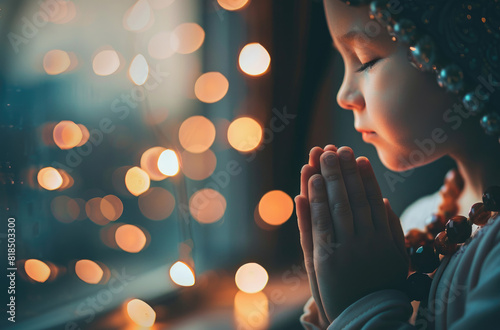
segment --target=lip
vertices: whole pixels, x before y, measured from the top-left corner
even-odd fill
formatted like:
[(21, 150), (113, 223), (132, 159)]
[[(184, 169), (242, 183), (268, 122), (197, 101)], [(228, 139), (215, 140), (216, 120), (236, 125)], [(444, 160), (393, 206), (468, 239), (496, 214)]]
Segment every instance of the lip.
[(377, 134), (374, 132), (364, 131), (360, 132), (362, 133), (362, 137), (364, 141), (370, 140), (375, 137), (376, 137)]

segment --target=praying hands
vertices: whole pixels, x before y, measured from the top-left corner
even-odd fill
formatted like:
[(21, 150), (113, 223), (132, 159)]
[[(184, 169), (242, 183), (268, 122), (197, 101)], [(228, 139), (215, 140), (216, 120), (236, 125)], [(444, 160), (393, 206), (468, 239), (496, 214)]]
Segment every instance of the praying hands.
[(408, 273), (408, 258), (405, 248), (403, 232), (398, 217), (392, 210), (387, 199), (383, 197), (369, 160), (365, 157), (355, 158), (352, 148), (328, 145), (323, 149), (316, 147), (311, 150), (309, 164), (303, 166), (301, 173), (301, 192), (295, 199), (300, 238), (312, 294), (317, 305), (322, 326), (326, 327), (343, 311), (353, 303), (367, 295), (378, 290), (393, 289), (402, 290)]

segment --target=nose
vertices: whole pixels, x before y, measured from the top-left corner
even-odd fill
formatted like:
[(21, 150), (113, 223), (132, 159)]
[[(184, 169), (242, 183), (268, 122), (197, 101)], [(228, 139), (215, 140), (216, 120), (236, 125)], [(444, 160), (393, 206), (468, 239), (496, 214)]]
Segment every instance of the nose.
[(353, 74), (345, 74), (342, 84), (337, 94), (337, 102), (341, 108), (348, 110), (359, 110), (364, 109), (365, 105), (364, 98), (362, 93), (358, 85), (358, 77), (353, 76)]

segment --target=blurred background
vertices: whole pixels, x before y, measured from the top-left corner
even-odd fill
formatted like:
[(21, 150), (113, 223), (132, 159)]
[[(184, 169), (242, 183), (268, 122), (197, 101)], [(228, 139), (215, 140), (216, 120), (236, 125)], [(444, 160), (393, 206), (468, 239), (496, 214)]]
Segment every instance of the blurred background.
[(2, 305), (16, 301), (2, 313), (1, 328), (32, 329), (302, 329), (298, 319), (310, 294), (300, 246), (293, 197), (299, 193), (299, 174), (312, 147), (330, 144), (351, 146), (357, 156), (365, 155), (371, 160), (385, 196), (398, 215), (417, 198), (437, 191), (452, 160), (444, 159), (409, 173), (391, 173), (380, 162), (374, 147), (365, 143), (354, 129), (352, 112), (338, 108), (335, 98), (343, 77), (343, 62), (334, 50), (327, 28), (321, 1), (307, 0), (32, 0), (1, 0), (0, 5), (0, 198), (1, 219), (0, 238), (4, 274), (16, 273), (14, 277), (2, 276)]

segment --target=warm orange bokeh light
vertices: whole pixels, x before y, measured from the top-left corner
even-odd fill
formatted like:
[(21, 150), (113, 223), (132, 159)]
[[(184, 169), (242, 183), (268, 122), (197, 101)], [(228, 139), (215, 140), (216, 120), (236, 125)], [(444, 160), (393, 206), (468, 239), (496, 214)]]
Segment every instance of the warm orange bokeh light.
[(156, 59), (165, 59), (173, 55), (176, 52), (172, 49), (171, 40), (171, 34), (167, 31), (161, 31), (154, 35), (150, 40), (148, 47), (148, 51), (150, 56)]
[(225, 9), (230, 11), (234, 11), (239, 10), (245, 7), (249, 2), (249, 0), (217, 0), (220, 6)]
[(162, 173), (161, 173), (158, 167), (158, 161), (161, 154), (167, 149), (162, 147), (154, 147), (147, 150), (142, 154), (140, 164), (141, 168), (149, 175), (151, 180), (158, 181), (165, 179), (168, 176)]
[(113, 50), (103, 50), (96, 54), (93, 60), (93, 69), (95, 74), (101, 76), (107, 76), (112, 74), (116, 72), (120, 66), (120, 59), (117, 52)]
[(195, 94), (198, 99), (203, 102), (208, 103), (214, 103), (220, 100), (225, 96), (227, 92), (229, 87), (229, 83), (225, 76), (218, 72), (208, 72), (201, 75), (197, 80), (195, 84)]
[(193, 271), (185, 262), (178, 261), (172, 265), (169, 272), (171, 280), (175, 283), (181, 286), (193, 286), (195, 283), (195, 276)]
[(62, 73), (66, 71), (70, 67), (71, 61), (68, 53), (64, 51), (60, 50), (51, 50), (44, 55), (43, 62), (43, 67), (47, 74), (52, 75), (57, 75)]
[(216, 132), (215, 127), (210, 120), (203, 116), (193, 116), (186, 119), (181, 125), (179, 129), (179, 141), (183, 148), (193, 153), (201, 153), (207, 150), (214, 143)]
[(234, 301), (234, 317), (237, 329), (243, 329), (262, 330), (269, 329), (269, 300), (264, 292), (251, 293), (253, 294), (238, 291), (235, 296)]
[(232, 147), (239, 151), (246, 152), (250, 151), (256, 148), (260, 143), (262, 139), (262, 129), (259, 123), (253, 119), (248, 117), (242, 117), (233, 121), (230, 125), (227, 132), (228, 140)]
[(80, 207), (76, 200), (74, 200), (66, 196), (62, 195), (63, 196), (58, 196), (53, 199), (51, 203), (51, 209), (52, 213), (57, 220), (63, 223), (70, 223), (80, 218), (80, 211), (81, 213)]
[(39, 260), (35, 259), (30, 259), (25, 262), (24, 266), (26, 274), (32, 279), (38, 282), (44, 283), (49, 277), (51, 273), (50, 267), (45, 263)]
[(235, 282), (238, 288), (242, 291), (248, 293), (255, 293), (263, 290), (267, 283), (269, 278), (266, 270), (260, 265), (256, 263), (248, 263), (241, 266), (236, 273), (235, 278)]
[(175, 176), (179, 171), (179, 161), (177, 155), (175, 151), (170, 149), (166, 149), (168, 150), (163, 151), (160, 156), (158, 160), (158, 168), (162, 174), (169, 176)]
[(83, 136), (82, 131), (78, 125), (71, 121), (61, 121), (54, 127), (53, 134), (53, 138), (56, 145), (61, 149), (70, 149), (75, 147), (79, 145), (82, 140)]
[(115, 235), (115, 239), (118, 246), (123, 250), (130, 253), (136, 253), (141, 251), (145, 246), (147, 241), (146, 236), (142, 230), (135, 226), (130, 224), (126, 224), (121, 226), (116, 230)]
[(127, 303), (127, 313), (131, 320), (139, 326), (144, 327), (150, 327), (154, 325), (156, 317), (156, 313), (150, 305), (143, 301), (138, 299), (133, 299)]
[(148, 0), (138, 0), (133, 6), (128, 9), (124, 16), (123, 21), (123, 25), (126, 30), (138, 32), (139, 31), (141, 32), (147, 30), (154, 22), (154, 17), (153, 12)]
[(159, 187), (152, 187), (145, 193), (140, 196), (138, 200), (139, 207), (143, 215), (152, 220), (162, 220), (170, 216), (174, 209), (175, 205), (175, 199), (173, 195), (168, 191), (163, 188)]
[(125, 179), (125, 183), (127, 188), (129, 192), (135, 196), (138, 196), (148, 190), (150, 185), (150, 179), (148, 175), (145, 171), (138, 167), (133, 167), (126, 172)]
[(37, 178), (39, 185), (43, 188), (47, 190), (55, 190), (59, 188), (60, 188), (63, 183), (63, 179), (59, 171), (52, 167), (45, 167), (47, 168), (42, 168), (38, 173)]
[(172, 49), (178, 53), (183, 54), (188, 54), (193, 52), (199, 49), (203, 43), (205, 37), (205, 33), (202, 27), (195, 23), (183, 23), (176, 27), (172, 33), (170, 40)]
[(271, 59), (269, 54), (263, 46), (258, 43), (252, 43), (247, 45), (241, 50), (239, 58), (239, 64), (242, 71), (249, 75), (256, 76), (260, 75), (264, 73), (268, 70), (270, 63)]
[(139, 86), (143, 85), (146, 81), (148, 77), (149, 71), (149, 66), (145, 58), (142, 54), (138, 54), (132, 61), (130, 65), (128, 74), (129, 78), (134, 84)]
[(87, 259), (83, 259), (76, 262), (75, 267), (75, 271), (78, 277), (83, 281), (90, 284), (96, 284), (100, 282), (104, 274), (103, 269), (95, 262)]
[(191, 197), (189, 201), (189, 208), (192, 215), (198, 222), (207, 224), (215, 222), (222, 218), (224, 214), (226, 207), (226, 201), (224, 197), (217, 191), (209, 188), (204, 188), (194, 193)]
[(293, 213), (294, 205), (292, 198), (284, 192), (279, 190), (275, 190), (267, 193), (262, 197), (259, 203), (259, 213), (263, 221), (271, 225), (280, 225), (287, 221)]
[(80, 129), (82, 134), (82, 138), (80, 142), (78, 143), (77, 147), (79, 147), (85, 144), (88, 140), (90, 136), (90, 134), (88, 130), (85, 126), (81, 124), (77, 124), (77, 125)]
[(109, 223), (109, 221), (103, 214), (101, 210), (101, 206), (102, 198), (98, 197), (96, 197), (89, 200), (88, 200), (85, 206), (85, 210), (88, 218), (95, 223), (99, 225), (103, 226)]
[(122, 202), (117, 196), (113, 195), (108, 195), (104, 197), (103, 197), (100, 203), (100, 209), (102, 214), (106, 219), (111, 221), (115, 221), (122, 215), (123, 209), (123, 204)]
[(203, 180), (209, 177), (215, 170), (217, 162), (216, 156), (212, 150), (209, 149), (202, 153), (191, 153), (187, 151), (183, 151), (181, 155), (182, 163), (182, 170), (185, 175), (189, 178), (193, 180)]

